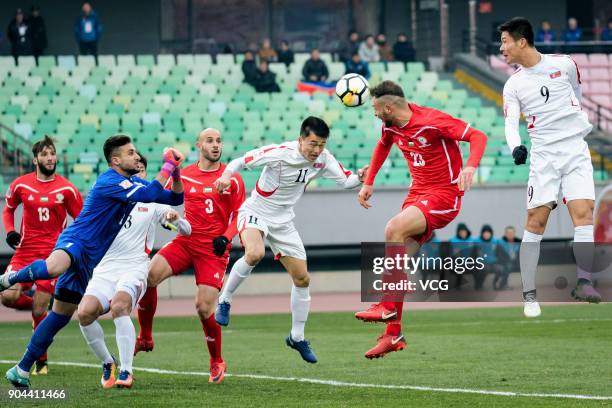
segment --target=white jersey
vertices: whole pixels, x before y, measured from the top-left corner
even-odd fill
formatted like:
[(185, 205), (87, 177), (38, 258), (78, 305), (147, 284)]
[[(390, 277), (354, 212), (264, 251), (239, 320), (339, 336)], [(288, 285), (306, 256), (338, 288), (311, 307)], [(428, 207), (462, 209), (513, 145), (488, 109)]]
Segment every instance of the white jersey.
[(506, 139), (511, 150), (521, 144), (518, 124), (521, 112), (528, 124), (528, 131), (532, 141), (532, 148), (536, 150), (548, 144), (578, 135), (585, 136), (589, 133), (592, 127), (585, 112), (581, 108), (580, 74), (576, 64), (568, 55), (557, 55), (541, 54), (541, 62), (530, 68), (520, 67), (506, 82), (503, 92)]
[[(104, 271), (105, 276), (112, 273), (118, 278), (120, 274), (127, 271), (114, 267), (116, 265), (137, 263), (138, 264), (147, 263), (149, 255), (154, 244), (156, 226), (162, 222), (170, 206), (156, 203), (142, 203), (138, 202), (133, 209), (126, 220), (122, 228), (112, 243), (102, 260), (94, 270), (94, 276), (99, 271)], [(109, 265), (114, 266), (109, 269)]]
[[(258, 167), (264, 167), (253, 191), (243, 205), (255, 210), (261, 215), (276, 223), (288, 222), (294, 218), (293, 208), (306, 189), (307, 185), (317, 177), (322, 177), (334, 180), (338, 185), (348, 189), (360, 185), (358, 176), (343, 167), (326, 148), (314, 162), (308, 160), (299, 152), (299, 144), (296, 140), (277, 145), (275, 144), (262, 147), (249, 152), (241, 159), (240, 167), (251, 169)], [(227, 167), (232, 169), (232, 163)]]

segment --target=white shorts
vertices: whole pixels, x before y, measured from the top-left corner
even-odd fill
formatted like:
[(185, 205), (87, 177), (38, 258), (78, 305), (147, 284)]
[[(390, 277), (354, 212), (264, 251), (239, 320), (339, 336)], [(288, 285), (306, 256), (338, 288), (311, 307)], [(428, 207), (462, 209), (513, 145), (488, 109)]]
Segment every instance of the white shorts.
[(281, 224), (276, 224), (260, 215), (248, 207), (242, 206), (239, 211), (238, 220), (238, 229), (240, 233), (247, 228), (252, 228), (261, 231), (267, 239), (270, 247), (277, 259), (283, 256), (287, 256), (299, 259), (306, 260), (306, 254), (303, 243), (299, 234), (295, 228), (293, 222), (289, 222)]
[(546, 145), (544, 150), (531, 152), (531, 163), (527, 193), (527, 208), (530, 209), (545, 206), (554, 207), (558, 200), (560, 191), (566, 202), (578, 199), (584, 199), (595, 200), (595, 194), (593, 172), (590, 152), (586, 142), (581, 136), (563, 140), (557, 143)]
[[(92, 278), (88, 284), (85, 294), (96, 297), (99, 301), (103, 308), (103, 313), (109, 312), (110, 307), (110, 303), (115, 294), (120, 291), (128, 293), (132, 299), (132, 311), (136, 306), (137, 302), (141, 299), (145, 292), (147, 287), (148, 267), (149, 262), (137, 263), (120, 263), (122, 264), (107, 263), (101, 267), (95, 267)], [(125, 271), (119, 275), (116, 271)]]

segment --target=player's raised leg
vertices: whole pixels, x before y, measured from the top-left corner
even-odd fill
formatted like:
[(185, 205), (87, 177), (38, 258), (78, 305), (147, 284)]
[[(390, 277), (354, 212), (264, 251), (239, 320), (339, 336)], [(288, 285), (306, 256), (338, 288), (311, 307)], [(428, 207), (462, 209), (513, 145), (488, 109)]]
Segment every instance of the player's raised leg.
[(250, 274), (255, 267), (265, 255), (264, 234), (261, 230), (253, 228), (246, 228), (240, 235), (242, 241), (245, 249), (245, 254), (235, 262), (219, 297), (219, 303), (215, 314), (215, 318), (218, 324), (225, 327), (229, 324), (231, 303), (233, 295), (240, 285)]
[(592, 273), (594, 250), (593, 217), (594, 201), (586, 199), (577, 199), (568, 201), (567, 206), (574, 225), (574, 241), (573, 250), (577, 265), (577, 283), (576, 288), (572, 291), (572, 295), (575, 299), (592, 303), (599, 303), (601, 300), (601, 296), (594, 288), (592, 282)]
[(222, 345), (222, 335), (221, 328), (215, 320), (214, 313), (219, 292), (219, 290), (215, 287), (203, 284), (198, 284), (198, 289), (195, 302), (196, 309), (201, 322), (210, 356), (210, 371), (209, 382), (214, 383), (221, 383), (225, 375), (226, 365), (221, 355)]
[(70, 256), (64, 250), (54, 250), (46, 260), (37, 260), (21, 269), (17, 271), (8, 272), (0, 276), (0, 292), (5, 290), (18, 283), (22, 283), (33, 282), (37, 280), (46, 280), (54, 278), (62, 274), (70, 267), (71, 261)]
[[(102, 369), (101, 384), (104, 389), (109, 389), (113, 387), (115, 383), (116, 362), (110, 353), (105, 342), (103, 328), (96, 319), (104, 313), (104, 308), (97, 296), (88, 293), (95, 293), (91, 289), (91, 284), (88, 288), (88, 292), (83, 298), (78, 307), (78, 318), (81, 331), (87, 343), (94, 354), (99, 359), (102, 364)], [(106, 299), (106, 296), (100, 295), (101, 299)], [(106, 306), (108, 306), (108, 301), (106, 300)]]
[[(398, 255), (402, 256), (408, 252), (409, 255), (416, 253), (419, 247), (412, 237), (418, 237), (425, 233), (427, 229), (427, 221), (421, 209), (415, 206), (409, 206), (392, 218), (387, 224), (385, 228), (385, 241), (391, 245), (387, 246), (385, 256), (394, 257)], [(395, 311), (396, 315), (394, 320), (388, 321), (384, 334), (380, 336), (376, 345), (365, 353), (365, 358), (379, 358), (390, 352), (403, 350), (406, 346), (406, 342), (402, 333), (401, 326), (401, 322), (403, 307), (403, 298), (397, 299), (398, 293), (385, 293), (383, 296), (383, 301), (379, 304), (381, 308)], [(391, 276), (403, 275), (404, 271), (392, 270)], [(400, 245), (397, 243), (405, 243)]]
[(541, 309), (536, 297), (536, 286), (535, 279), (540, 253), (540, 245), (546, 226), (551, 210), (551, 206), (539, 206), (539, 207), (528, 209), (527, 220), (520, 249), (520, 265), (523, 288), (524, 316), (529, 317), (538, 317), (541, 313)]
[(153, 336), (152, 338), (153, 321), (157, 306), (157, 286), (166, 279), (173, 275), (172, 268), (164, 256), (158, 253), (154, 256), (149, 265), (149, 272), (147, 280), (147, 290), (138, 304), (138, 318), (140, 329), (139, 335), (138, 335), (133, 353), (135, 355), (141, 351), (149, 352), (153, 350), (154, 346)]
[(316, 363), (317, 359), (304, 335), (305, 325), (309, 314), (311, 299), (309, 291), (310, 276), (307, 270), (307, 265), (306, 260), (296, 258), (288, 256), (283, 256), (279, 259), (292, 278), (293, 282), (291, 296), (292, 325), (290, 334), (286, 339), (286, 344), (300, 353), (301, 357), (308, 363)]

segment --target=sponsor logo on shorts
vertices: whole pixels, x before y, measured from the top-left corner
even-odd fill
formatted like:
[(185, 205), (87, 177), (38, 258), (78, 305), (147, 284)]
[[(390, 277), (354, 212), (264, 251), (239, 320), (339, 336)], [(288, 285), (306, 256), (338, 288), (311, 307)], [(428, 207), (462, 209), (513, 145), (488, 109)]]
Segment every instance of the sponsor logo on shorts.
[(220, 277), (218, 272), (213, 275), (213, 276), (215, 279), (219, 279)]

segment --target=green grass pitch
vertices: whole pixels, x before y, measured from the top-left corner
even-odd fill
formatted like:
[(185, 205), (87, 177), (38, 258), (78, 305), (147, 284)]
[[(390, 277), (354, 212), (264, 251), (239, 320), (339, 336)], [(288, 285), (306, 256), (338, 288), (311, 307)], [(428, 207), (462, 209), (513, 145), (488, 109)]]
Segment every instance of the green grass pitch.
[[(309, 365), (283, 343), (290, 326), (290, 315), (233, 316), (230, 326), (224, 332), (224, 354), (229, 374), (221, 385), (207, 384), (207, 376), (195, 374), (208, 372), (208, 356), (199, 322), (196, 318), (158, 318), (155, 322), (155, 349), (153, 353), (139, 354), (135, 360), (135, 386), (130, 390), (102, 390), (99, 384), (100, 368), (61, 366), (53, 362), (97, 364), (74, 321), (57, 337), (49, 352), (50, 375), (32, 378), (33, 387), (43, 389), (65, 389), (68, 398), (61, 402), (40, 402), (41, 406), (133, 407), (182, 406), (231, 407), (235, 406), (298, 407), (324, 406), (507, 407), (591, 407), (612, 406), (612, 400), (589, 400), (539, 396), (493, 395), (459, 392), (453, 389), (512, 392), (523, 394), (573, 394), (591, 396), (612, 396), (612, 305), (543, 306), (543, 316), (535, 320), (525, 320), (520, 307), (431, 311), (405, 312), (404, 328), (408, 349), (371, 362), (363, 357), (363, 352), (373, 345), (383, 326), (359, 322), (348, 313), (312, 313), (305, 331), (319, 359), (319, 364)], [(30, 335), (30, 325), (26, 323), (2, 323), (0, 327), (0, 360), (19, 360)], [(0, 406), (27, 406), (14, 400), (8, 401), (8, 385), (1, 377)], [(112, 321), (102, 321), (110, 351), (117, 353)], [(429, 387), (423, 390), (381, 387), (385, 385), (404, 385)], [(138, 367), (172, 370), (173, 374), (138, 371)], [(322, 383), (299, 381), (303, 378), (336, 382)], [(1, 375), (12, 365), (0, 363)], [(350, 386), (345, 383), (377, 385), (373, 386)]]

